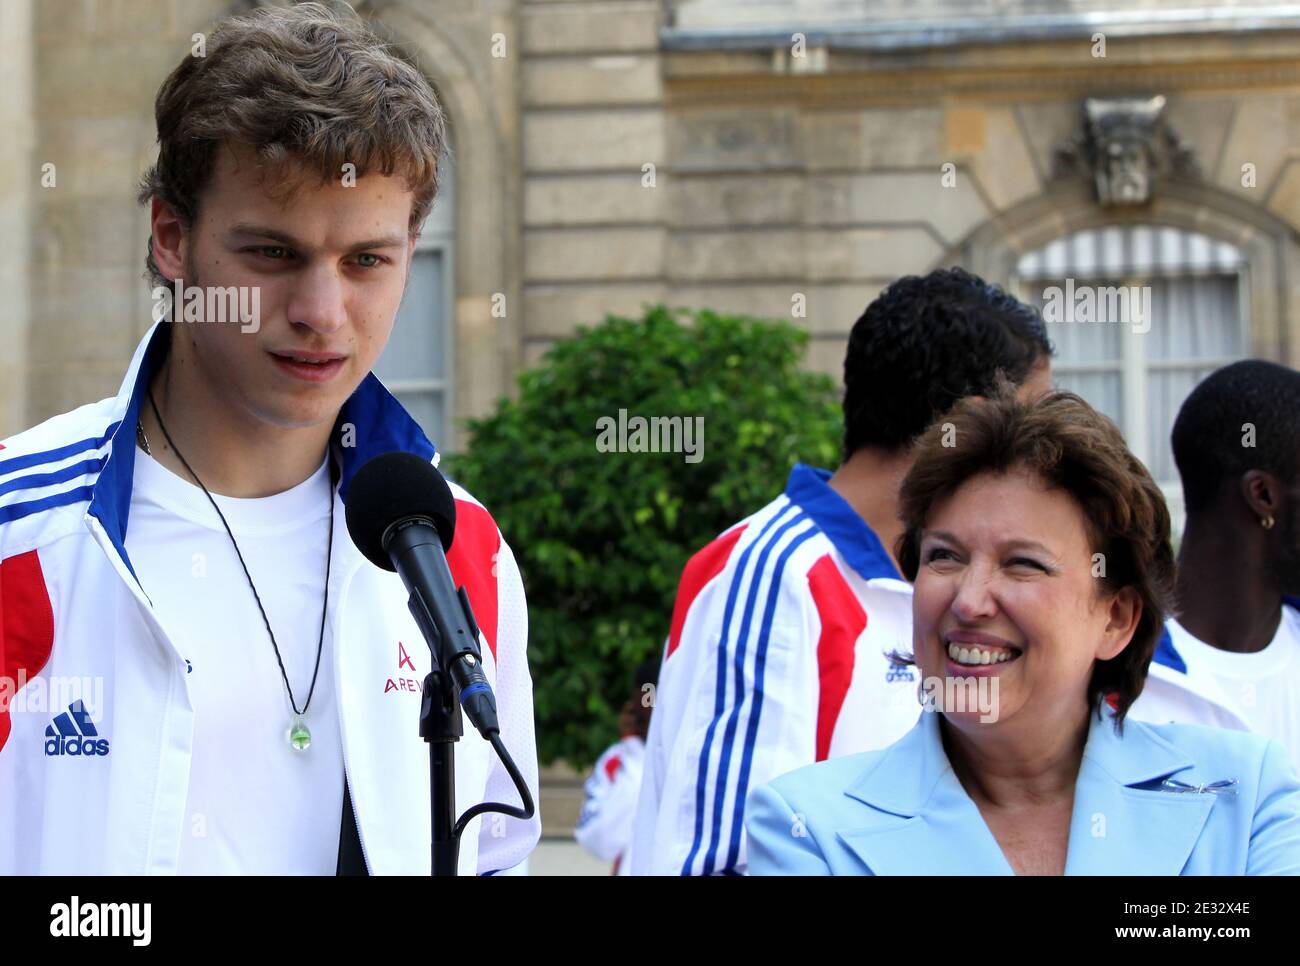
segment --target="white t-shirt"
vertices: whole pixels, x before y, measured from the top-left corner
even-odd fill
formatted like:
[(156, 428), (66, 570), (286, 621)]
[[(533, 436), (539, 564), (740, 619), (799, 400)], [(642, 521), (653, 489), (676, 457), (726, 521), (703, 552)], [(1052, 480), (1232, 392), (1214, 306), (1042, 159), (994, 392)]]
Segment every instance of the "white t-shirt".
[(1221, 693), (1223, 704), (1245, 721), (1253, 732), (1279, 740), (1288, 750), (1297, 769), (1300, 773), (1300, 612), (1284, 604), (1277, 632), (1266, 647), (1255, 653), (1239, 653), (1219, 649), (1196, 638), (1174, 619), (1168, 622), (1172, 643), (1189, 668), (1212, 679)]
[[(137, 449), (126, 549), (162, 624), (189, 665), (188, 684), (195, 711), (192, 765), (178, 870), (183, 874), (335, 874), (344, 779), (329, 628), (325, 633), (316, 684), (305, 718), (312, 742), (304, 752), (292, 749), (287, 738), (292, 712), (272, 643), (232, 542), (204, 492)], [(332, 488), (326, 463), (310, 478), (288, 491), (258, 500), (214, 496), (233, 533), (267, 613), (299, 709), (306, 702), (315, 666), (321, 623)]]

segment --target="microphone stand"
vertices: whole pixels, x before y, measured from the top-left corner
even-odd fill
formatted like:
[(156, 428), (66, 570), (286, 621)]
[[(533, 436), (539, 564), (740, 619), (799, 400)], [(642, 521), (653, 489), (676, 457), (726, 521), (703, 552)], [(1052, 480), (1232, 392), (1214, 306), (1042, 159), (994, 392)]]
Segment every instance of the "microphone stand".
[[(457, 587), (444, 551), (450, 549), (455, 520), (454, 499), (447, 483), (429, 463), (411, 453), (387, 453), (366, 462), (352, 482), (356, 501), (348, 507), (348, 528), (360, 550), (375, 567), (398, 573), (408, 593), (407, 607), (430, 650), (431, 670), (423, 681), (419, 733), (428, 746), (430, 767), (431, 873), (437, 876), (457, 875), (460, 838), (472, 820), (490, 811), (527, 821), (537, 813), (527, 782), (504, 744), (492, 687), (483, 664), (479, 641), (481, 635), (465, 587)], [(489, 745), (520, 795), (521, 807), (497, 802), (479, 802), (455, 820), (455, 745), (464, 734), (463, 716)], [(399, 501), (409, 496), (418, 505), (410, 514), (396, 515), (384, 506), (395, 486)], [(494, 764), (488, 779), (497, 777)], [(368, 508), (353, 513), (354, 505)]]
[[(434, 876), (457, 876), (460, 837), (471, 820), (490, 811), (529, 820), (535, 813), (535, 806), (525, 780), (503, 743), (495, 719), (495, 707), (490, 707), (490, 725), (476, 719), (473, 706), (469, 711), (471, 722), (491, 745), (521, 796), (522, 808), (493, 801), (477, 804), (455, 820), (455, 744), (463, 736), (462, 697), (474, 699), (481, 715), (482, 693), (492, 694), (484, 676), (478, 643), (480, 634), (465, 587), (455, 588), (464, 619), (463, 627), (446, 626), (446, 638), (464, 638), (459, 644), (445, 640), (439, 621), (404, 571), (402, 576), (408, 591), (408, 608), (430, 649), (431, 670), (423, 683), (419, 732), (428, 745), (430, 758), (431, 872)], [(427, 526), (405, 526), (395, 523), (392, 537), (384, 539), (384, 547), (390, 554), (437, 540), (436, 532)], [(458, 669), (469, 682), (463, 694), (453, 671)]]
[(420, 719), (420, 734), (428, 744), (430, 763), (430, 780), (432, 839), (432, 876), (455, 876), (458, 868), (459, 837), (454, 833), (455, 797), (454, 744), (464, 734), (460, 706), (454, 697), (455, 683), (435, 668), (424, 680)]
[[(457, 876), (460, 832), (456, 827), (455, 784), (455, 744), (464, 734), (459, 688), (450, 674), (443, 671), (439, 663), (438, 632), (433, 620), (424, 620), (427, 613), (412, 595), (408, 606), (429, 642), (432, 667), (423, 684), (419, 725), (420, 735), (428, 745), (430, 769), (431, 839), (431, 872), (433, 876)], [(468, 626), (477, 641), (478, 629), (464, 588), (457, 588)]]

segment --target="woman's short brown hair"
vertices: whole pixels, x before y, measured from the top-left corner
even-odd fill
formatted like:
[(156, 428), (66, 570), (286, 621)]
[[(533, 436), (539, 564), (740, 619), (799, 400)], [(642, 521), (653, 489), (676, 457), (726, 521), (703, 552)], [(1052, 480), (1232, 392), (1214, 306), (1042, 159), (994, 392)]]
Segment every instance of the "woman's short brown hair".
[(1144, 465), (1130, 452), (1118, 427), (1075, 394), (1060, 391), (1026, 404), (1004, 391), (996, 399), (963, 399), (917, 441), (916, 460), (901, 486), (900, 513), (905, 529), (895, 548), (904, 575), (913, 582), (919, 570), (921, 534), (930, 510), (972, 478), (985, 473), (1028, 472), (1072, 496), (1081, 509), (1094, 553), (1102, 554), (1101, 588), (1110, 593), (1131, 586), (1141, 599), (1142, 613), (1131, 641), (1117, 657), (1095, 663), (1088, 690), (1090, 706), (1108, 696), (1121, 720), (1140, 693), (1172, 599), (1175, 565), (1170, 536), (1170, 519), (1163, 495)]
[[(401, 174), (414, 197), (408, 230), (415, 235), (427, 216), (438, 188), (438, 163), (446, 148), (446, 124), (434, 92), (420, 71), (390, 50), (350, 8), (332, 9), (318, 2), (284, 7), (269, 6), (221, 22), (200, 48), (193, 48), (163, 83), (156, 96), (155, 112), (159, 149), (157, 161), (142, 178), (137, 197), (142, 204), (155, 197), (167, 202), (188, 225), (198, 215), (198, 198), (210, 180), (218, 147), (224, 143), (248, 145), (275, 175), (288, 176), (290, 164), (302, 166), (325, 183), (375, 170), (386, 176)], [(149, 246), (147, 266), (154, 285), (165, 284)]]

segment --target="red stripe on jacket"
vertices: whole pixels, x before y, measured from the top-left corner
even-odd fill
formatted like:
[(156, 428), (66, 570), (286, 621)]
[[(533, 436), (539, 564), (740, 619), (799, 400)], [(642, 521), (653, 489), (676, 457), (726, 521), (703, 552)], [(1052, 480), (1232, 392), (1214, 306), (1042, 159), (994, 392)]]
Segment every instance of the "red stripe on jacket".
[(820, 618), (821, 629), (817, 647), (817, 657), (820, 683), (816, 731), (816, 761), (828, 759), (832, 736), (853, 674), (856, 643), (867, 625), (867, 614), (828, 553), (818, 560), (808, 572), (810, 590)]
[(665, 661), (678, 646), (686, 617), (693, 602), (705, 586), (724, 569), (732, 550), (746, 527), (742, 524), (718, 537), (695, 554), (686, 565), (679, 583), (665, 656)]
[(51, 654), (54, 634), (53, 611), (37, 552), (33, 550), (0, 562), (0, 671), (4, 676), (5, 686), (0, 689), (0, 751), (4, 747), (11, 731), (9, 704), (21, 670), (27, 681), (37, 676), (47, 663)]
[(501, 535), (493, 519), (486, 509), (474, 503), (456, 500), (456, 522), (453, 543), (447, 557), (450, 571), (457, 586), (464, 586), (469, 597), (474, 616), (496, 661), (497, 648), (499, 613), (497, 570), (497, 560), (501, 542)]

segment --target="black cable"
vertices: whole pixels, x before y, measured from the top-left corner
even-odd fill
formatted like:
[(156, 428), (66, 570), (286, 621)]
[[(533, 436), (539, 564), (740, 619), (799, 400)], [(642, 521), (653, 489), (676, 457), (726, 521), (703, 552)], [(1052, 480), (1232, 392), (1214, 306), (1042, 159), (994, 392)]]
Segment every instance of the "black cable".
[(496, 812), (520, 819), (529, 819), (535, 814), (535, 806), (527, 785), (501, 739), (499, 733), (493, 733), (490, 738), (491, 744), (514, 782), (523, 802), (523, 808), (502, 803), (482, 803), (467, 810), (455, 824), (453, 831), (454, 837), (459, 838), (470, 821), (479, 815), (490, 812)]

